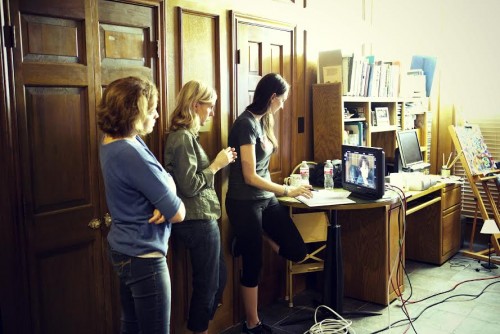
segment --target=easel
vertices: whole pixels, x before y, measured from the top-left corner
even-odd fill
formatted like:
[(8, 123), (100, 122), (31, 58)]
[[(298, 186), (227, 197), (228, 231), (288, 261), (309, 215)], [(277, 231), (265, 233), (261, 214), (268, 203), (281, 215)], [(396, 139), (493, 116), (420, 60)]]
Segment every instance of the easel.
[[(473, 242), (477, 217), (478, 209), (483, 220), (490, 219), (484, 202), (477, 185), (481, 184), (486, 195), (486, 199), (493, 212), (494, 220), (500, 229), (500, 214), (490, 189), (488, 185), (489, 181), (495, 182), (496, 188), (500, 193), (500, 182), (498, 182), (497, 175), (492, 175), (500, 172), (500, 170), (494, 169), (483, 170), (480, 174), (470, 165), (465, 152), (469, 152), (472, 148), (464, 146), (461, 143), (455, 126), (451, 125), (448, 128), (455, 148), (460, 151), (459, 157), (473, 193), (476, 204), (476, 211), (472, 231), (471, 242)], [(489, 254), (493, 252), (497, 255), (500, 255), (500, 246), (499, 242), (500, 234), (492, 234), (491, 241), (492, 249), (488, 248), (480, 251), (473, 251), (471, 244), (469, 250), (461, 252), (465, 255), (478, 260), (487, 261)], [(500, 264), (500, 259), (491, 259), (491, 263)], [(475, 138), (482, 141), (482, 138)]]

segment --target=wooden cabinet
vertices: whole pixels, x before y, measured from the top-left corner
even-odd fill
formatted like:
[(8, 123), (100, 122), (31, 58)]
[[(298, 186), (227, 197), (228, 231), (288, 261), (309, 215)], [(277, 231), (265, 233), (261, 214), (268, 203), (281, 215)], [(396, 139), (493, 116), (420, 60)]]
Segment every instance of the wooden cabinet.
[(442, 190), (441, 208), (442, 212), (441, 221), (441, 237), (442, 235), (440, 246), (440, 264), (444, 263), (449, 258), (459, 251), (460, 247), (461, 233), (461, 225), (460, 221), (461, 211), (461, 196), (462, 192), (461, 185), (449, 185)]
[(397, 223), (402, 220), (399, 202), (391, 205), (351, 210), (341, 210), (337, 211), (338, 223), (341, 227), (341, 250), (343, 259), (344, 285), (344, 295), (353, 298), (383, 305), (387, 305), (396, 298), (399, 293), (404, 291), (403, 269), (400, 264), (404, 262), (404, 252), (401, 251), (400, 238), (403, 232), (402, 224)]
[[(406, 244), (406, 258), (441, 265), (460, 250), (461, 227), (460, 223), (461, 205), (461, 185), (457, 184), (450, 184), (445, 186), (438, 192), (432, 192), (424, 196), (408, 200), (407, 221), (407, 231), (405, 240)], [(413, 213), (411, 209), (424, 205), (428, 205), (427, 210), (417, 210)]]
[[(396, 131), (400, 129), (416, 128), (425, 162), (429, 159), (429, 150), (430, 136), (427, 125), (428, 105), (428, 98), (369, 97), (342, 96), (342, 85), (338, 83), (328, 84), (313, 84), (313, 111), (314, 145), (314, 160), (319, 162), (329, 159), (336, 159), (341, 157), (341, 145), (350, 143), (348, 134), (344, 131), (360, 121), (363, 126), (363, 146), (382, 147), (385, 152), (387, 161), (393, 161), (396, 144)], [(389, 124), (381, 125), (376, 119), (372, 113), (377, 108), (387, 108), (387, 113)], [(362, 117), (346, 118), (343, 112), (347, 109), (352, 115), (354, 110)], [(364, 116), (359, 114), (364, 111)]]

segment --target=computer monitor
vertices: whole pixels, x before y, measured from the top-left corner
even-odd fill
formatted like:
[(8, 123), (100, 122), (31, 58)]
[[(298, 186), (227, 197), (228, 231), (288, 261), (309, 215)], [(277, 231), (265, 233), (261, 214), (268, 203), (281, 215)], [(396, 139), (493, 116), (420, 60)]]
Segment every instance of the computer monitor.
[(384, 196), (385, 190), (385, 153), (381, 148), (358, 146), (342, 145), (342, 184), (343, 188), (351, 192), (353, 196), (372, 199), (378, 199)]
[(430, 164), (424, 162), (424, 161), (421, 149), (416, 130), (401, 130), (396, 133), (398, 148), (402, 166), (403, 169), (410, 170), (416, 170), (426, 168), (430, 166)]

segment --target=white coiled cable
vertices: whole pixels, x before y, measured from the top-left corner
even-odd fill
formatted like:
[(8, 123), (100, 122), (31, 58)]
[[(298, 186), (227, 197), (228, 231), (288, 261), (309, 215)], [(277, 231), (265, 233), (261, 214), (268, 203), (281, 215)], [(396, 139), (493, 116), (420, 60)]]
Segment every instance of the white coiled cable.
[[(319, 305), (315, 311), (314, 318), (315, 324), (307, 331), (303, 334), (326, 334), (335, 333), (333, 334), (342, 333), (350, 333), (349, 329), (353, 321), (345, 319), (332, 309), (325, 305)], [(337, 317), (339, 319), (325, 319), (319, 322), (317, 320), (317, 313), (320, 308), (325, 308)], [(351, 333), (355, 333), (353, 330)]]

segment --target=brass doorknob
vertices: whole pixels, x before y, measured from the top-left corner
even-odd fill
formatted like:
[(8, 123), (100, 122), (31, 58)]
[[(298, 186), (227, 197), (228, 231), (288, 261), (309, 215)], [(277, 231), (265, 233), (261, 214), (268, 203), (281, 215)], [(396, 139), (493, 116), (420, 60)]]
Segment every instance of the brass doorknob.
[(106, 227), (110, 227), (112, 223), (112, 218), (110, 214), (108, 213), (107, 212), (104, 216), (104, 220)]
[(89, 227), (92, 229), (99, 229), (101, 225), (101, 221), (99, 219), (95, 218), (96, 219), (92, 219), (88, 224), (88, 228)]

